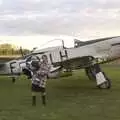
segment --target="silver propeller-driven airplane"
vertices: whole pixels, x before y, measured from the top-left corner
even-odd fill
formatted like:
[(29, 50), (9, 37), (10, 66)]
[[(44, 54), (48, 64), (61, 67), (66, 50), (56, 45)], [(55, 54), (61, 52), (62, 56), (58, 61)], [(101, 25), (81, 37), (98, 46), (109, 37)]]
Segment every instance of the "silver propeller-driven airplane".
[(26, 63), (31, 61), (31, 58), (34, 56), (38, 56), (36, 57), (41, 58), (45, 54), (48, 59), (48, 63), (50, 64), (51, 68), (51, 69), (50, 73), (48, 77), (50, 77), (57, 76), (61, 70), (65, 69), (67, 71), (71, 71), (77, 69), (85, 69), (86, 74), (89, 78), (90, 79), (95, 79), (96, 81), (97, 86), (100, 88), (109, 88), (111, 87), (111, 83), (110, 81), (100, 67), (100, 64), (106, 63), (120, 58), (120, 36), (115, 36), (117, 37), (112, 37), (97, 39), (83, 42), (78, 40), (75, 40), (75, 46), (72, 48), (68, 48), (64, 47), (64, 45), (61, 47), (53, 47), (40, 50), (36, 50), (29, 54), (22, 57), (21, 58), (12, 60), (5, 63), (1, 63), (0, 66), (0, 74), (3, 75), (11, 75), (13, 78), (14, 81), (15, 76), (19, 76), (22, 72), (22, 70), (26, 67)]

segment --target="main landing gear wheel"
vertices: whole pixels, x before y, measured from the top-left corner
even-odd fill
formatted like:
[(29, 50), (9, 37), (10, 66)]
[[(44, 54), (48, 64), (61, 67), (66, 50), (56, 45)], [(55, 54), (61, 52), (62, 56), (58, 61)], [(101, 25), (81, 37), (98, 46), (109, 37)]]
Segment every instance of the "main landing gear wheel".
[(111, 81), (110, 80), (106, 75), (101, 69), (99, 65), (100, 64), (95, 64), (90, 67), (85, 69), (85, 71), (89, 79), (91, 79), (96, 80), (97, 84), (97, 87), (101, 89), (110, 89), (111, 87)]

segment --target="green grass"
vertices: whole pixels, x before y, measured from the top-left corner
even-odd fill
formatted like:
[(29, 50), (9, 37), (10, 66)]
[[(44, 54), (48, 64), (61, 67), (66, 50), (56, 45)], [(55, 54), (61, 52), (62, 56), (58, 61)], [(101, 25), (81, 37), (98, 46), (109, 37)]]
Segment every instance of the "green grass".
[(95, 82), (90, 80), (85, 76), (84, 71), (78, 71), (74, 72), (73, 76), (53, 80), (49, 80), (47, 86), (47, 106), (45, 107), (42, 106), (40, 96), (37, 97), (37, 106), (32, 108), (31, 104), (31, 100), (30, 81), (22, 77), (14, 84), (13, 85), (10, 79), (11, 78), (1, 77), (0, 80), (0, 120), (89, 120), (120, 120), (120, 68), (118, 67), (104, 67), (104, 70), (112, 81), (112, 88), (109, 90), (101, 90), (96, 88), (96, 84)]

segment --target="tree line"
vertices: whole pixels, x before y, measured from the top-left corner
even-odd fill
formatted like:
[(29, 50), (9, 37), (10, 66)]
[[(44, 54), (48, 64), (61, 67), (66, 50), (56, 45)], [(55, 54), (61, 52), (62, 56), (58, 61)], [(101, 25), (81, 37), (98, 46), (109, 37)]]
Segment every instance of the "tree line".
[(30, 52), (28, 49), (17, 48), (16, 46), (11, 44), (5, 43), (4, 44), (0, 44), (0, 55), (21, 55), (23, 51), (23, 54), (26, 54)]

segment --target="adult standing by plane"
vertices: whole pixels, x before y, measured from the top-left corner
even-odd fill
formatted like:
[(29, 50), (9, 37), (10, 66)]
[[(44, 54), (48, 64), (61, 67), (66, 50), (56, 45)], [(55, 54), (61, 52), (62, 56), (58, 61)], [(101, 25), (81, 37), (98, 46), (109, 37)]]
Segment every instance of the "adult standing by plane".
[(32, 105), (35, 106), (36, 104), (36, 97), (37, 93), (41, 93), (42, 103), (44, 105), (46, 105), (46, 85), (47, 77), (49, 73), (50, 68), (48, 64), (47, 56), (45, 55), (43, 55), (41, 59), (38, 59), (38, 58), (34, 56), (35, 57), (31, 58), (31, 63), (29, 65), (29, 69), (31, 72), (31, 76), (32, 86), (31, 84), (32, 88), (31, 86), (32, 94)]

